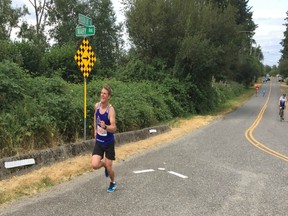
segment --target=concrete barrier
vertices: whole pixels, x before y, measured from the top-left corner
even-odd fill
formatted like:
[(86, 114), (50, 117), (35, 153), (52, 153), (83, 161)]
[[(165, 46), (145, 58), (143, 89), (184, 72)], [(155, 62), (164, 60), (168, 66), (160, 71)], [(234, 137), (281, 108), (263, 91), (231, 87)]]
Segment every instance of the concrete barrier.
[[(36, 152), (23, 155), (19, 155), (0, 159), (0, 180), (6, 179), (16, 175), (20, 175), (28, 172), (35, 169), (68, 159), (69, 158), (83, 154), (92, 153), (95, 142), (94, 138), (85, 142), (68, 144), (61, 146), (53, 148), (42, 150)], [(143, 140), (148, 138), (154, 136), (167, 132), (171, 130), (166, 124), (161, 126), (152, 127), (134, 131), (119, 133), (115, 134), (115, 145), (118, 146), (128, 143)], [(5, 168), (5, 163), (15, 161), (29, 159), (27, 158), (32, 158), (35, 160), (35, 164), (24, 166), (17, 167), (13, 168)]]

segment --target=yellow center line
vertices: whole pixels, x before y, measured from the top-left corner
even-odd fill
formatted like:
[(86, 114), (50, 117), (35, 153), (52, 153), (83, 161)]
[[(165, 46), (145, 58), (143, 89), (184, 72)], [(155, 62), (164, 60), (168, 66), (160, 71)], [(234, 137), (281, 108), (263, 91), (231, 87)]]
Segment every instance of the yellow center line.
[(269, 95), (268, 93), (266, 101), (258, 115), (256, 119), (250, 127), (246, 130), (245, 135), (246, 139), (253, 145), (263, 151), (269, 154), (285, 161), (288, 161), (288, 157), (274, 150), (269, 148), (254, 138), (253, 133), (254, 129), (258, 126), (261, 120), (266, 109), (270, 98), (271, 90), (271, 85), (270, 83)]

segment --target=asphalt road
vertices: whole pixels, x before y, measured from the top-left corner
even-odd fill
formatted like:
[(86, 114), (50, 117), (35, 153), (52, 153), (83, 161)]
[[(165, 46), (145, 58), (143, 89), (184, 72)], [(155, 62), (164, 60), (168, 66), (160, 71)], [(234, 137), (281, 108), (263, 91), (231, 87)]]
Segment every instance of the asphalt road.
[[(244, 105), (237, 110), (192, 133), (154, 149), (142, 153), (116, 165), (118, 189), (112, 194), (106, 192), (109, 181), (102, 170), (86, 174), (30, 198), (24, 198), (0, 208), (0, 215), (26, 216), (65, 215), (101, 215), (138, 216), (155, 215), (160, 216), (191, 215), (220, 216), (227, 215), (231, 216), (248, 215), (266, 216), (271, 215), (288, 215), (288, 150), (287, 137), (288, 121), (279, 122), (277, 102), (280, 95), (280, 86), (275, 78), (261, 87), (266, 89), (266, 96), (254, 96)], [(137, 173), (133, 171), (141, 171), (149, 169), (155, 170), (150, 172)], [(158, 170), (162, 167), (166, 170)]]

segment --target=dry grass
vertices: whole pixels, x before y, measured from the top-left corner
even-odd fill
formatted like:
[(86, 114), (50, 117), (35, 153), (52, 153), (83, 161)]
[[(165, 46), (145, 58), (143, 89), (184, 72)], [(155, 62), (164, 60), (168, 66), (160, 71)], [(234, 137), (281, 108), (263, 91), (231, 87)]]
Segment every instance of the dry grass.
[[(16, 199), (22, 196), (32, 195), (44, 190), (54, 185), (60, 184), (86, 172), (91, 172), (91, 156), (89, 153), (88, 155), (80, 156), (61, 162), (33, 171), (28, 174), (20, 176), (16, 176), (9, 179), (0, 181), (0, 205)], [(220, 117), (228, 112), (229, 112), (243, 104), (251, 95), (251, 93), (238, 100), (231, 103), (229, 107), (224, 111), (213, 116), (210, 115), (206, 116), (196, 116), (189, 119), (180, 119), (174, 122), (171, 126), (171, 131), (145, 140), (131, 143), (116, 147), (116, 163), (127, 158), (145, 150), (157, 146), (174, 139), (208, 124), (216, 118)]]

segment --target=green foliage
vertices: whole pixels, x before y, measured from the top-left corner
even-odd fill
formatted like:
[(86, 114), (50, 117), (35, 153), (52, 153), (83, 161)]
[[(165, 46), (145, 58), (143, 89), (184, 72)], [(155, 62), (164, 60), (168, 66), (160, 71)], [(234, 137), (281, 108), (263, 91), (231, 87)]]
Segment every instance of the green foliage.
[(89, 6), (87, 8), (87, 15), (94, 21), (92, 22), (97, 22), (97, 26), (95, 23), (95, 34), (91, 40), (91, 44), (94, 49), (97, 57), (100, 63), (100, 67), (105, 69), (110, 68), (114, 69), (116, 61), (119, 57), (123, 42), (121, 38), (121, 34), (120, 33), (122, 28), (122, 24), (116, 24), (116, 17), (111, 0), (94, 0), (89, 2)]
[(240, 84), (235, 82), (226, 82), (220, 81), (222, 82), (217, 82), (213, 81), (212, 83), (212, 87), (216, 94), (215, 97), (215, 103), (217, 108), (222, 107), (223, 104), (229, 100), (239, 96), (243, 93), (244, 93), (245, 88), (242, 87), (244, 86)]
[(183, 40), (181, 49), (177, 57), (175, 67), (176, 67), (175, 71), (176, 75), (189, 82), (201, 85), (205, 85), (205, 83), (209, 83), (211, 81), (212, 77), (213, 70), (216, 65), (216, 59), (215, 57), (217, 50), (211, 46), (209, 39), (204, 39), (202, 35), (196, 35), (191, 37), (187, 37)]
[(288, 77), (288, 69), (287, 71), (288, 67), (288, 58), (286, 59), (284, 59), (280, 62), (279, 67), (279, 73), (285, 77)]
[(158, 82), (162, 82), (165, 77), (169, 77), (172, 73), (172, 71), (167, 68), (164, 62), (159, 59), (155, 59), (150, 63), (152, 64), (147, 64), (143, 61), (139, 55), (135, 54), (135, 55), (131, 57), (130, 61), (128, 61), (126, 65), (122, 67), (120, 67), (114, 75), (115, 78), (122, 81), (135, 81), (137, 82), (142, 80), (146, 80)]
[[(32, 78), (21, 69), (12, 63), (7, 62), (0, 64), (1, 80), (1, 95), (0, 130), (1, 145), (0, 156), (10, 156), (18, 153), (36, 149), (41, 149), (69, 142), (73, 142), (82, 137), (83, 131), (83, 84), (69, 84), (61, 78), (57, 76), (51, 78), (39, 77)], [(214, 110), (235, 94), (241, 92), (242, 86), (233, 84), (219, 84), (213, 81), (213, 85), (200, 88), (188, 82), (179, 81), (178, 79), (166, 77), (161, 84), (150, 81), (130, 81), (124, 82), (114, 79), (94, 80), (88, 81), (87, 88), (87, 138), (93, 138), (93, 127), (94, 105), (98, 102), (101, 89), (104, 83), (108, 83), (113, 88), (113, 95), (111, 99), (111, 103), (114, 107), (116, 111), (116, 119), (118, 132), (128, 131), (159, 124), (184, 115), (190, 113), (206, 113)], [(8, 70), (12, 77), (5, 76)], [(17, 78), (17, 85), (14, 83)], [(10, 97), (6, 97), (8, 93)]]
[(248, 87), (249, 86), (256, 81), (257, 78), (262, 75), (264, 68), (263, 70), (263, 65), (255, 58), (251, 58), (251, 56), (245, 56), (242, 61), (243, 62), (238, 63), (238, 64), (234, 70), (235, 72), (234, 77), (235, 75), (234, 80), (238, 82), (239, 83), (241, 83)]
[[(131, 40), (135, 46), (136, 51), (140, 54), (143, 62), (150, 64), (155, 58), (160, 59), (165, 62), (168, 68), (177, 67), (177, 74), (184, 72), (190, 71), (192, 78), (197, 74), (201, 74), (205, 69), (204, 77), (208, 76), (220, 79), (224, 78), (229, 79), (233, 78), (233, 71), (229, 69), (239, 60), (240, 52), (238, 51), (242, 48), (244, 41), (250, 42), (252, 33), (255, 29), (255, 25), (252, 20), (252, 14), (245, 1), (234, 1), (229, 4), (225, 1), (195, 1), (188, 0), (156, 1), (144, 0), (126, 1), (128, 8), (127, 15), (127, 27)], [(243, 29), (250, 33), (239, 34)], [(193, 66), (193, 72), (190, 70)], [(201, 57), (204, 60), (200, 61)], [(193, 63), (191, 60), (193, 56)]]
[(54, 27), (49, 30), (49, 32), (52, 37), (56, 42), (57, 45), (61, 46), (67, 43), (69, 43), (73, 41), (76, 41), (76, 35), (74, 34), (75, 30), (75, 26), (78, 22), (78, 14), (80, 13), (84, 13), (86, 6), (88, 9), (88, 6), (81, 1), (77, 0), (53, 0), (55, 1), (50, 1), (47, 6), (48, 18), (48, 24)]
[(16, 64), (6, 61), (0, 63), (0, 112), (6, 111), (10, 109), (14, 106), (17, 101), (20, 101), (24, 99), (25, 95), (24, 91), (26, 83), (25, 82), (27, 76)]
[[(0, 154), (9, 155), (19, 151), (35, 149), (40, 149), (60, 144), (63, 142), (71, 142), (75, 141), (83, 130), (81, 123), (83, 123), (83, 105), (80, 106), (79, 103), (73, 103), (80, 99), (75, 97), (74, 88), (62, 79), (56, 76), (52, 78), (46, 78), (42, 77), (32, 78), (27, 75), (13, 64), (10, 63), (6, 65), (0, 64), (0, 72), (6, 72), (1, 67), (10, 69), (14, 73), (10, 73), (13, 79), (6, 77), (1, 73), (1, 87), (4, 86), (1, 90), (0, 135), (3, 145)], [(17, 82), (14, 81), (17, 77)]]
[(281, 44), (283, 48), (281, 51), (282, 55), (280, 61), (280, 62), (284, 60), (288, 59), (288, 10), (286, 13), (287, 18), (286, 16), (285, 21), (287, 22), (283, 24), (286, 28), (284, 32), (284, 37), (281, 42)]
[(285, 77), (288, 77), (288, 69), (287, 71), (288, 65), (288, 10), (286, 13), (287, 17), (285, 19), (286, 23), (284, 24), (283, 24), (286, 28), (284, 32), (284, 38), (281, 42), (281, 44), (283, 48), (281, 51), (282, 55), (280, 60), (279, 61), (279, 73)]
[[(89, 106), (94, 109), (94, 105), (98, 100), (103, 83), (107, 83), (113, 88), (113, 95), (110, 102), (114, 107), (116, 111), (116, 119), (118, 132), (133, 130), (157, 124), (164, 121), (170, 120), (174, 114), (174, 110), (178, 109), (177, 114), (181, 113), (182, 109), (172, 96), (167, 90), (167, 89), (160, 85), (149, 81), (139, 82), (121, 82), (114, 79), (109, 80), (104, 80), (100, 82), (93, 81), (89, 83), (88, 87), (94, 94), (89, 96), (94, 103)], [(93, 116), (92, 110), (90, 110), (91, 116)], [(91, 126), (94, 125), (90, 121)]]
[(17, 27), (19, 20), (22, 16), (24, 16), (29, 13), (27, 7), (23, 6), (22, 8), (13, 8), (11, 4), (12, 4), (12, 1), (10, 0), (0, 0), (0, 40), (8, 40), (10, 37), (11, 32), (13, 27)]
[[(123, 25), (116, 23), (116, 17), (113, 9), (111, 0), (96, 0), (92, 1), (66, 0), (58, 0), (52, 1), (48, 4), (49, 24), (54, 26), (49, 31), (56, 41), (59, 46), (62, 46), (68, 43), (74, 43), (78, 40), (75, 35), (75, 26), (78, 22), (78, 16), (80, 13), (92, 18), (92, 24), (95, 25), (95, 35), (90, 37), (90, 44), (93, 48), (97, 58), (97, 63), (101, 69), (107, 70), (114, 67), (120, 55), (123, 43), (120, 32)], [(100, 76), (104, 78), (106, 73), (104, 73), (100, 70)]]
[(127, 11), (127, 28), (131, 39), (138, 49), (138, 50), (144, 58), (144, 61), (150, 63), (155, 58), (161, 58), (166, 61), (169, 66), (173, 65), (179, 41), (178, 38), (181, 39), (181, 34), (184, 34), (183, 23), (176, 23), (177, 13), (180, 12), (171, 6), (175, 5), (170, 1), (160, 0), (156, 1), (146, 0), (136, 0), (130, 6), (130, 10)]
[(19, 50), (21, 54), (23, 60), (23, 64), (22, 64), (24, 69), (28, 70), (29, 74), (30, 74), (33, 76), (41, 75), (37, 73), (40, 69), (39, 65), (40, 65), (41, 60), (42, 56), (42, 53), (39, 47), (39, 46), (36, 45), (30, 42), (16, 42), (15, 44), (16, 46)]
[(51, 122), (51, 128), (55, 126), (57, 130), (55, 133), (57, 132), (63, 141), (68, 142), (75, 141), (77, 137), (79, 128), (77, 124), (80, 118), (74, 118), (78, 115), (81, 116), (81, 108), (79, 111), (79, 107), (74, 107), (73, 100), (74, 94), (70, 89), (71, 87), (64, 80), (59, 77), (54, 77), (50, 79), (48, 78), (38, 77), (35, 79), (33, 79), (34, 84), (33, 89), (29, 89), (34, 95), (37, 99), (37, 103), (41, 109), (40, 109), (43, 114), (46, 114)]
[(45, 53), (42, 59), (41, 64), (41, 71), (38, 72), (40, 75), (48, 77), (53, 77), (55, 74), (60, 76), (65, 80), (69, 82), (76, 83), (78, 83), (82, 81), (83, 77), (82, 73), (79, 69), (77, 64), (74, 58), (77, 49), (74, 44), (70, 43), (68, 43), (62, 46), (56, 46), (52, 47), (50, 51)]
[[(248, 86), (265, 72), (261, 62), (261, 48), (251, 48), (251, 40), (255, 26), (251, 18), (251, 13), (246, 0), (225, 1), (221, 0), (200, 1), (196, 0), (161, 0), (157, 1), (145, 0), (123, 0), (127, 7), (127, 29), (133, 46), (125, 56), (121, 51), (122, 42), (120, 38), (121, 24), (116, 24), (116, 19), (110, 0), (81, 1), (77, 0), (55, 0), (47, 3), (48, 25), (53, 26), (49, 33), (56, 43), (51, 49), (44, 49), (46, 44), (39, 46), (33, 43), (41, 41), (39, 31), (43, 30), (43, 25), (31, 26), (24, 23), (19, 36), (32, 42), (22, 42), (12, 43), (5, 40), (0, 41), (1, 50), (0, 75), (0, 156), (10, 156), (18, 153), (35, 149), (41, 149), (77, 140), (83, 136), (83, 119), (84, 107), (83, 76), (73, 57), (83, 39), (77, 39), (74, 33), (79, 13), (92, 17), (93, 23), (97, 21), (95, 36), (91, 37), (90, 42), (97, 57), (97, 61), (87, 80), (87, 138), (93, 138), (94, 105), (99, 99), (101, 88), (104, 83), (110, 84), (114, 92), (111, 101), (116, 111), (117, 132), (121, 132), (149, 127), (189, 114), (204, 114), (213, 112), (223, 106), (227, 101), (243, 92), (244, 86)], [(282, 58), (281, 72), (286, 68), (285, 58)], [(3, 23), (0, 14), (0, 28)], [(0, 29), (0, 38), (3, 31)]]
[(0, 53), (0, 62), (5, 60), (13, 62), (19, 65), (22, 65), (23, 63), (23, 58), (20, 51), (17, 46), (10, 41), (6, 40), (0, 40), (0, 48), (1, 46)]

